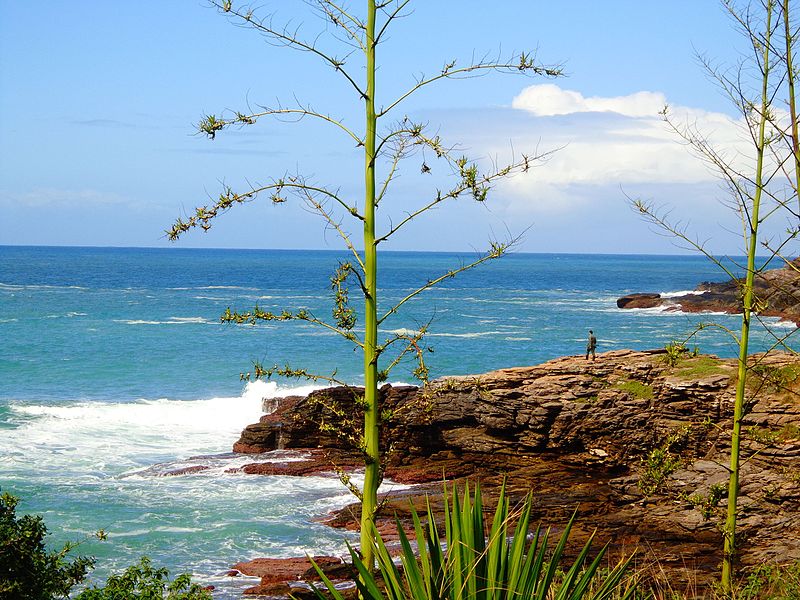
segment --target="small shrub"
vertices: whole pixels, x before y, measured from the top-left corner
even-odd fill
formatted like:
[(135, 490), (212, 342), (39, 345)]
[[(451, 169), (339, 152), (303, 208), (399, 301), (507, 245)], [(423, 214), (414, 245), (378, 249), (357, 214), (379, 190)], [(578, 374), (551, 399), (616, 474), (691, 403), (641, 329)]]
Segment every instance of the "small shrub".
[(639, 488), (645, 497), (651, 496), (660, 490), (668, 477), (680, 467), (681, 463), (680, 455), (674, 454), (673, 450), (683, 445), (688, 439), (691, 429), (691, 425), (685, 425), (671, 433), (660, 447), (652, 449), (642, 461), (642, 470), (639, 480)]
[(765, 387), (772, 392), (791, 391), (800, 379), (800, 366), (796, 365), (775, 366), (764, 364), (756, 364), (749, 371), (749, 384), (758, 388)]
[(761, 444), (770, 445), (778, 443), (783, 443), (800, 437), (800, 428), (792, 422), (784, 425), (781, 429), (777, 430), (756, 426), (749, 427), (746, 434), (750, 439)]
[(60, 551), (48, 551), (45, 544), (47, 529), (41, 516), (32, 515), (16, 516), (16, 509), (19, 499), (8, 493), (3, 493), (0, 497), (0, 600), (49, 600), (66, 597), (74, 585), (82, 581), (95, 562), (92, 558), (80, 556), (70, 560), (66, 557), (74, 549), (75, 544), (66, 543)]
[(762, 564), (753, 569), (744, 581), (735, 597), (741, 600), (754, 600), (765, 598), (780, 600), (792, 600), (800, 598), (800, 561), (788, 565)]
[(643, 462), (643, 471), (639, 480), (639, 487), (644, 496), (648, 497), (660, 491), (665, 481), (681, 464), (680, 458), (672, 453), (668, 448), (662, 447), (651, 450), (647, 457)]
[(685, 344), (675, 341), (673, 341), (665, 345), (665, 351), (664, 360), (667, 364), (669, 366), (673, 367), (677, 365), (680, 360), (684, 356), (687, 351)]
[(95, 587), (85, 590), (78, 595), (76, 600), (210, 600), (212, 595), (197, 584), (192, 584), (188, 573), (177, 576), (174, 581), (168, 581), (169, 571), (164, 568), (154, 569), (148, 557), (142, 557), (139, 564), (131, 566), (120, 575), (112, 575), (102, 588)]
[(714, 510), (726, 493), (727, 489), (725, 485), (718, 483), (711, 485), (708, 495), (698, 494), (694, 494), (686, 499), (697, 508), (701, 513), (706, 522), (714, 515)]

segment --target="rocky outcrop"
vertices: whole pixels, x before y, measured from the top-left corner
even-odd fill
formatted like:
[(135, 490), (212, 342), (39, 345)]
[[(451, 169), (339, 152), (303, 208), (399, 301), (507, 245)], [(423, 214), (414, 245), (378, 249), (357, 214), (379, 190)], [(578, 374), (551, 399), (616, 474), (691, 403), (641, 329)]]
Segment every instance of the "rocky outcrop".
[[(617, 307), (627, 309), (660, 307), (666, 310), (690, 312), (722, 312), (735, 314), (742, 312), (742, 293), (743, 279), (718, 283), (704, 282), (697, 286), (694, 292), (678, 296), (663, 297), (657, 293), (639, 293), (623, 296), (617, 300)], [(780, 268), (768, 270), (756, 275), (754, 282), (755, 307), (757, 312), (763, 316), (779, 317), (794, 322), (800, 326), (800, 257)]]
[[(231, 576), (243, 575), (262, 578), (260, 583), (244, 590), (243, 595), (279, 597), (287, 597), (291, 594), (295, 598), (316, 597), (303, 583), (308, 582), (318, 582), (321, 578), (309, 558), (270, 559), (266, 558), (258, 558), (253, 560), (237, 563), (229, 574)], [(341, 558), (328, 556), (314, 556), (313, 560), (326, 576), (334, 580), (351, 579), (354, 575), (351, 566), (344, 563)], [(298, 587), (297, 582), (302, 582)]]
[[(489, 497), (505, 478), (512, 495), (534, 494), (536, 518), (558, 527), (578, 508), (579, 516), (575, 542), (580, 544), (596, 527), (600, 543), (609, 541), (618, 554), (637, 549), (658, 559), (659, 568), (685, 575), (689, 566), (695, 585), (713, 577), (720, 559), (721, 540), (718, 528), (724, 514), (730, 430), (736, 379), (736, 361), (687, 355), (670, 365), (664, 352), (613, 351), (587, 362), (583, 357), (565, 357), (535, 366), (500, 370), (478, 376), (452, 377), (435, 381), (424, 389), (385, 386), (381, 391), (384, 422), (383, 436), (387, 479), (422, 485), (388, 496), (379, 526), (386, 535), (392, 535), (395, 514), (407, 519), (411, 504), (422, 510), (425, 494), (432, 494), (434, 507), (443, 476), (449, 479), (479, 478)], [(748, 542), (739, 556), (743, 566), (770, 560), (800, 560), (800, 359), (780, 353), (755, 357), (747, 384), (749, 400), (744, 426), (740, 532)], [(279, 448), (303, 450), (310, 456), (311, 473), (331, 465), (354, 469), (357, 462), (346, 426), (337, 434), (319, 423), (331, 423), (337, 412), (359, 419), (358, 388), (334, 388), (284, 400), (276, 410), (245, 430), (236, 446), (239, 451), (267, 451)], [(358, 508), (350, 507), (326, 519), (332, 526), (355, 527)], [(671, 456), (667, 464), (657, 457)]]

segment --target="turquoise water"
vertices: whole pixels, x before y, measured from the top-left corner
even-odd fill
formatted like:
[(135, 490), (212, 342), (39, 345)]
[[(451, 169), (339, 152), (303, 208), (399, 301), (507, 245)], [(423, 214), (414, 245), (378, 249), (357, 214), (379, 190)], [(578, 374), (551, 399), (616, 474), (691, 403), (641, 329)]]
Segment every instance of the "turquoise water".
[[(221, 576), (233, 562), (258, 556), (291, 556), (342, 551), (346, 535), (314, 523), (312, 519), (351, 501), (335, 478), (247, 477), (225, 471), (253, 460), (228, 453), (241, 428), (259, 418), (261, 398), (295, 392), (301, 384), (283, 381), (243, 385), (238, 374), (251, 368), (252, 360), (299, 366), (359, 383), (361, 357), (336, 336), (307, 324), (221, 325), (218, 316), (227, 308), (306, 309), (323, 318), (330, 314), (329, 276), (345, 254), (333, 252), (160, 249), (38, 248), (0, 247), (0, 487), (23, 497), (22, 510), (43, 514), (56, 541), (83, 539), (101, 527), (110, 534), (107, 542), (87, 540), (80, 551), (99, 556), (98, 578), (147, 554), (176, 572), (191, 571), (198, 580), (218, 586), (216, 598), (232, 597), (246, 583)], [(596, 331), (600, 352), (619, 348), (652, 349), (689, 333), (697, 322), (713, 320), (737, 330), (737, 316), (688, 315), (651, 310), (621, 311), (614, 304), (618, 296), (637, 291), (675, 292), (693, 289), (700, 281), (721, 279), (715, 266), (696, 256), (512, 255), (451, 280), (415, 299), (382, 326), (382, 336), (401, 329), (413, 330), (432, 319), (429, 361), (433, 375), (478, 373), (497, 368), (538, 363), (557, 356), (583, 353), (588, 328)], [(381, 301), (384, 308), (426, 281), (474, 257), (439, 253), (387, 253), (381, 258)], [(736, 349), (722, 333), (708, 330), (694, 342), (705, 352), (732, 357)], [(196, 464), (211, 467), (199, 473), (165, 477), (167, 471)], [(389, 380), (410, 382), (409, 365), (402, 365)], [(793, 325), (771, 321), (784, 334), (794, 330)], [(769, 338), (759, 332), (755, 348), (769, 344)]]

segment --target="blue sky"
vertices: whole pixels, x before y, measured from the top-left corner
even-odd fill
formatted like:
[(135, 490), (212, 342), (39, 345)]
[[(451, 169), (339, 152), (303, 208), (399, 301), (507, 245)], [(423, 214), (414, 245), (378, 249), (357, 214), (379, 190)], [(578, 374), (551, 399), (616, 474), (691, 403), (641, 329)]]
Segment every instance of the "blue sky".
[[(173, 221), (219, 193), (223, 181), (236, 189), (296, 171), (348, 194), (359, 194), (361, 160), (352, 144), (321, 124), (265, 121), (247, 129), (222, 132), (214, 142), (196, 134), (193, 125), (202, 115), (246, 108), (248, 104), (292, 104), (295, 98), (360, 128), (360, 106), (345, 82), (309, 55), (271, 46), (252, 30), (236, 27), (200, 0), (122, 2), (109, 0), (26, 2), (0, 1), (0, 244), (169, 246), (162, 233)], [(686, 221), (719, 252), (736, 253), (735, 218), (718, 202), (726, 197), (712, 174), (664, 131), (656, 112), (666, 102), (724, 138), (734, 115), (698, 65), (694, 55), (700, 51), (726, 64), (735, 61), (742, 42), (718, 4), (711, 0), (633, 1), (419, 0), (410, 16), (400, 21), (380, 51), (379, 104), (408, 88), (417, 74), (437, 72), (449, 60), (534, 48), (541, 63), (563, 63), (567, 76), (554, 80), (497, 75), (438, 84), (411, 98), (397, 113), (427, 122), (448, 142), (457, 143), (475, 159), (503, 158), (515, 152), (562, 148), (543, 167), (496, 187), (485, 207), (464, 199), (434, 213), (399, 235), (385, 249), (464, 250), (484, 247), (488, 238), (527, 230), (518, 250), (534, 252), (674, 253), (681, 250), (634, 215), (626, 201), (626, 193), (672, 207), (674, 218)], [(340, 248), (338, 238), (299, 205), (271, 206), (266, 199), (224, 214), (208, 233), (190, 232), (178, 244), (183, 247)], [(412, 158), (382, 212), (385, 226), (434, 192), (431, 182), (419, 176), (420, 157)], [(312, 36), (325, 28), (300, 0), (259, 3)]]

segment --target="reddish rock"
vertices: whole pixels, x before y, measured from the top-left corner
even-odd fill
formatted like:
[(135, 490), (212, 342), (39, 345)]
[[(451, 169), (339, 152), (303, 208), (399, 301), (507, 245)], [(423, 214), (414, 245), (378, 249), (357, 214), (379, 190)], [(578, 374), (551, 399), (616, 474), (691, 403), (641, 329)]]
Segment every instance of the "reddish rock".
[[(248, 576), (261, 577), (261, 585), (282, 582), (302, 580), (319, 580), (319, 576), (308, 558), (295, 558), (281, 559), (257, 558), (249, 561), (237, 563), (232, 568)], [(341, 558), (328, 556), (314, 556), (312, 560), (324, 569), (343, 565)]]
[(630, 309), (637, 308), (652, 308), (660, 306), (662, 303), (661, 295), (656, 293), (636, 293), (621, 297), (617, 301), (617, 307)]
[(292, 460), (268, 462), (250, 463), (239, 468), (226, 470), (227, 473), (242, 472), (247, 474), (262, 475), (303, 476), (326, 474), (335, 472), (337, 468), (347, 471), (351, 471), (364, 465), (355, 454), (339, 451), (334, 453), (328, 450), (314, 449), (307, 449), (300, 460)]
[(287, 582), (279, 582), (263, 583), (247, 588), (241, 593), (246, 596), (265, 596), (283, 598), (288, 598), (290, 594), (291, 589)]

